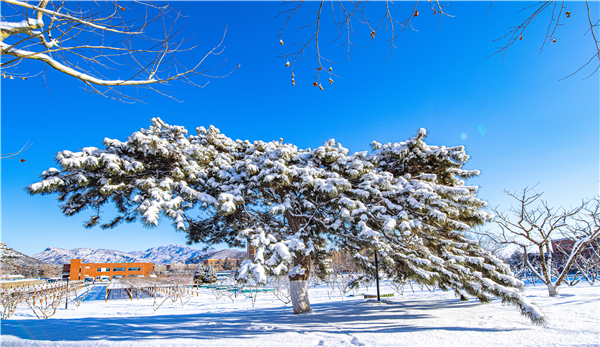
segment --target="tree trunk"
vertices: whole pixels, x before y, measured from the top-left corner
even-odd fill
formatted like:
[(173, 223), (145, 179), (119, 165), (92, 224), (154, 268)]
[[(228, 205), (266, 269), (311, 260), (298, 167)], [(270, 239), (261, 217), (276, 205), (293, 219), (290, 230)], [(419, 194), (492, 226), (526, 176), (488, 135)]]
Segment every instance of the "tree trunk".
[(557, 296), (559, 293), (559, 288), (551, 283), (550, 283), (547, 285), (548, 289), (550, 298), (551, 297)]
[(295, 267), (299, 265), (304, 270), (304, 274), (297, 274), (294, 276), (289, 275), (290, 285), (290, 293), (294, 314), (298, 314), (308, 312), (312, 311), (311, 310), (308, 294), (308, 289), (307, 282), (310, 271), (310, 257), (306, 256), (302, 254), (296, 253), (294, 259), (293, 265)]
[(312, 311), (311, 310), (308, 294), (308, 290), (307, 281), (303, 280), (298, 281), (294, 281), (290, 280), (290, 290), (291, 298), (293, 309), (294, 314), (298, 314), (308, 312)]
[[(311, 311), (310, 302), (309, 302), (307, 281), (310, 273), (310, 264), (311, 260), (310, 256), (306, 256), (303, 251), (298, 252), (294, 252), (293, 259), (293, 267), (299, 266), (305, 272), (301, 274), (296, 273), (294, 276), (289, 275), (290, 285), (290, 293), (294, 314), (306, 313)], [(297, 233), (299, 231), (300, 225), (299, 221), (291, 215), (293, 214), (286, 210), (285, 215), (291, 228), (293, 233)]]

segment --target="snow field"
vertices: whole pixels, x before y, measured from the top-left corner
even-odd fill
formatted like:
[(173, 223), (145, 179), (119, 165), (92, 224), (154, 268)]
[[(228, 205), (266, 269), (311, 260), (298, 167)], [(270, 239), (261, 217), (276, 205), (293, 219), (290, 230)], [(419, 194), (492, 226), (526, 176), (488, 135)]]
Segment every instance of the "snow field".
[[(151, 298), (129, 300), (125, 298), (104, 302), (104, 287), (96, 286), (81, 306), (70, 305), (68, 310), (62, 308), (48, 320), (37, 320), (27, 306), (21, 306), (11, 319), (1, 322), (1, 346), (8, 346), (452, 346), (600, 346), (600, 287), (583, 283), (573, 287), (562, 287), (560, 297), (549, 298), (545, 286), (526, 286), (525, 296), (536, 304), (548, 318), (548, 325), (543, 327), (533, 325), (512, 306), (503, 306), (498, 299), (484, 306), (474, 299), (463, 303), (450, 292), (436, 291), (432, 293), (415, 288), (414, 293), (407, 287), (403, 296), (397, 295), (380, 303), (360, 297), (345, 297), (343, 301), (336, 291), (330, 301), (325, 286), (308, 289), (313, 312), (295, 316), (289, 303), (286, 307), (270, 293), (260, 293), (253, 309), (251, 299), (240, 296), (233, 302), (225, 297), (217, 301), (210, 291), (205, 290), (183, 307), (178, 303), (167, 302), (154, 314)], [(391, 293), (390, 289), (384, 286), (381, 293)], [(374, 293), (376, 288), (370, 287), (368, 293)]]

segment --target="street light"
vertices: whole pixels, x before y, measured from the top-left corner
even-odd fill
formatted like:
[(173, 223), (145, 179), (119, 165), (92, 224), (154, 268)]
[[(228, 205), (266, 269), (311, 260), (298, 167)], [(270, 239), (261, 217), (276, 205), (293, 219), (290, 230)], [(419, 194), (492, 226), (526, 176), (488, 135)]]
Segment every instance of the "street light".
[(377, 298), (377, 302), (380, 303), (380, 292), (379, 283), (379, 279), (378, 262), (377, 251), (376, 249), (374, 253), (375, 259), (375, 266), (376, 270), (375, 274), (376, 278)]
[(67, 278), (66, 292), (65, 301), (65, 309), (68, 309), (69, 290), (69, 278)]

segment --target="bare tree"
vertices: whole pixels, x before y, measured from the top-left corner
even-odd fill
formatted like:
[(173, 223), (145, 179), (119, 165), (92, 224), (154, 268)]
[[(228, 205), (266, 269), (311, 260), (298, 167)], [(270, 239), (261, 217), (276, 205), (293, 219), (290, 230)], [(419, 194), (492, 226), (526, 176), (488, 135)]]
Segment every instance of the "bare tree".
[[(39, 320), (40, 319), (47, 319), (55, 314), (59, 306), (66, 300), (68, 295), (66, 283), (58, 282), (59, 283), (50, 284), (43, 286), (38, 290), (29, 291), (24, 300)], [(83, 284), (83, 281), (73, 281), (72, 286), (76, 286), (78, 287)]]
[(478, 226), (471, 232), (466, 232), (465, 236), (470, 239), (477, 243), (480, 247), (490, 252), (495, 256), (499, 258), (504, 258), (504, 252), (507, 246), (506, 244), (496, 243), (490, 236), (490, 230), (484, 230)]
[[(558, 293), (558, 289), (575, 263), (578, 257), (589, 244), (600, 237), (600, 202), (597, 197), (583, 202), (579, 206), (569, 209), (550, 207), (547, 202), (540, 200), (541, 206), (534, 207), (534, 203), (538, 201), (542, 194), (536, 192), (531, 188), (526, 188), (518, 194), (504, 191), (518, 202), (517, 206), (510, 208), (507, 214), (494, 209), (496, 216), (495, 222), (502, 229), (498, 235), (488, 234), (496, 243), (518, 246), (527, 255), (530, 248), (538, 252), (540, 257), (539, 266), (534, 266), (527, 256), (523, 257), (527, 268), (548, 287), (549, 295), (555, 297)], [(575, 240), (567, 259), (560, 270), (555, 268), (551, 243), (552, 239), (560, 235)], [(556, 271), (556, 282), (553, 282), (553, 275)]]
[[(562, 26), (566, 25), (566, 21), (571, 20), (572, 13), (569, 10), (565, 1), (538, 1), (537, 3), (527, 6), (522, 11), (528, 15), (518, 25), (510, 28), (509, 32), (505, 35), (494, 41), (502, 44), (493, 55), (500, 54), (504, 56), (507, 52), (510, 46), (520, 41), (524, 40), (525, 34), (529, 26), (534, 24), (536, 20), (540, 18), (543, 13), (549, 13), (549, 20), (545, 35), (540, 47), (540, 54), (548, 44), (557, 43), (560, 39), (557, 29)], [(600, 19), (592, 17), (589, 4), (589, 0), (585, 0), (586, 8), (586, 13), (576, 15), (581, 20), (585, 20), (589, 28), (585, 35), (590, 34), (590, 41), (594, 41), (595, 51), (586, 63), (571, 74), (565, 77), (566, 78), (574, 75), (581, 71), (596, 60), (598, 63), (592, 72), (585, 78), (588, 78), (597, 72), (600, 67), (600, 42), (596, 32), (600, 23)]]
[(241, 289), (234, 272), (229, 274), (230, 275), (219, 278), (218, 284), (209, 287), (217, 300), (223, 297), (227, 297), (234, 303), (238, 295), (239, 290)]
[[(412, 20), (419, 16), (418, 1), (413, 4), (399, 17), (403, 18), (398, 20), (392, 9), (393, 1), (385, 0), (385, 6), (379, 6), (379, 15), (375, 16), (371, 20), (365, 11), (368, 1), (331, 1), (330, 5), (335, 29), (335, 38), (333, 43), (341, 43), (340, 46), (346, 50), (346, 58), (349, 60), (351, 46), (355, 46), (351, 39), (355, 32), (355, 24), (363, 25), (370, 38), (367, 47), (381, 31), (388, 31), (387, 35), (390, 48), (390, 57), (395, 47), (395, 42), (401, 34), (408, 30), (417, 31), (413, 28)], [(310, 47), (314, 48), (316, 64), (313, 85), (321, 90), (325, 89), (321, 83), (321, 74), (326, 72), (329, 84), (333, 84), (333, 77), (337, 77), (332, 66), (335, 62), (325, 57), (322, 53), (322, 41), (321, 37), (325, 13), (329, 6), (325, 6), (325, 1), (321, 0), (312, 15), (315, 20), (309, 23), (300, 23), (295, 31), (305, 38), (301, 43), (294, 43), (290, 53), (280, 53), (280, 57), (287, 59), (286, 66), (291, 67), (290, 73), (292, 78), (292, 84), (295, 85), (295, 79), (294, 68), (299, 58), (303, 59)], [(305, 3), (304, 1), (286, 2), (288, 8), (278, 13), (277, 17), (283, 17), (284, 21), (278, 37), (282, 46), (284, 33), (293, 20), (295, 15), (299, 14)], [(430, 1), (427, 6), (433, 15), (439, 16), (440, 20), (444, 16), (453, 17), (444, 12), (445, 5), (441, 5), (438, 0)]]
[(194, 293), (192, 287), (192, 277), (187, 275), (175, 275), (171, 276), (161, 276), (157, 278), (145, 277), (134, 277), (130, 276), (117, 279), (117, 283), (125, 290), (133, 301), (134, 291), (139, 300), (143, 293), (153, 298), (153, 309), (155, 313), (163, 304), (169, 300), (173, 303), (179, 302), (184, 307), (192, 298)]
[(91, 286), (86, 287), (84, 281), (80, 282), (75, 282), (70, 284), (63, 295), (65, 295), (65, 299), (72, 303), (78, 307), (82, 304), (90, 293), (92, 288)]
[(0, 319), (7, 319), (11, 317), (14, 313), (19, 303), (24, 302), (28, 294), (28, 293), (25, 287), (10, 288), (6, 286), (0, 286), (0, 304), (2, 305), (2, 309), (0, 311)]
[(288, 276), (269, 276), (269, 280), (268, 285), (274, 289), (273, 291), (274, 297), (283, 302), (285, 306), (291, 302), (290, 283)]
[(196, 51), (197, 46), (189, 44), (189, 39), (181, 38), (182, 28), (176, 23), (183, 15), (167, 4), (161, 5), (151, 2), (129, 2), (125, 4), (115, 1), (91, 2), (54, 1), (42, 0), (35, 4), (17, 0), (2, 0), (2, 15), (0, 21), (0, 44), (2, 77), (13, 79), (26, 79), (32, 76), (29, 66), (24, 67), (25, 73), (18, 70), (24, 61), (39, 61), (44, 68), (39, 70), (43, 77), (48, 67), (75, 78), (82, 82), (85, 90), (125, 102), (140, 101), (139, 95), (132, 96), (132, 90), (125, 87), (146, 88), (172, 98), (175, 92), (158, 89), (173, 81), (180, 81), (202, 88), (207, 82), (199, 83), (194, 81), (196, 77), (218, 78), (228, 75), (213, 75), (214, 70), (221, 64), (208, 68), (204, 65), (209, 57), (222, 53), (223, 36), (220, 43), (201, 56), (195, 65), (188, 67), (184, 66), (177, 57), (184, 52)]
[[(317, 2), (291, 1), (285, 3), (287, 8), (279, 12), (278, 17), (283, 18), (283, 24), (278, 36), (281, 45), (292, 35), (294, 26), (297, 38), (290, 49), (279, 55), (289, 67), (293, 85), (295, 85), (295, 75), (294, 68), (299, 59), (304, 59), (307, 54), (314, 54), (315, 68), (313, 86), (324, 89), (321, 82), (322, 73), (325, 73), (329, 83), (333, 83), (333, 78), (337, 76), (332, 67), (336, 62), (322, 54), (331, 43), (323, 40), (327, 37), (335, 37), (332, 43), (340, 45), (346, 52), (346, 59), (349, 60), (351, 46), (357, 46), (352, 40), (356, 36), (359, 42), (363, 36), (368, 47), (377, 37), (384, 36), (389, 43), (389, 52), (390, 56), (396, 47), (396, 43), (400, 35), (408, 31), (418, 31), (417, 20), (419, 16), (438, 16), (438, 29), (442, 19), (455, 17), (448, 13), (446, 8), (449, 3), (443, 4), (436, 0), (430, 0), (426, 3), (419, 4), (419, 0), (412, 3), (400, 2), (395, 4), (390, 0), (367, 6), (370, 1), (332, 1), (328, 4), (323, 0)], [(548, 44), (556, 43), (561, 40), (559, 30), (567, 21), (580, 20), (584, 21), (589, 29), (585, 34), (590, 36), (589, 42), (595, 46), (595, 51), (587, 62), (568, 77), (576, 74), (595, 61), (599, 62), (590, 76), (600, 68), (600, 47), (597, 33), (600, 21), (590, 10), (589, 0), (585, 0), (586, 13), (571, 13), (564, 1), (540, 1), (521, 10), (517, 15), (525, 12), (525, 17), (518, 25), (508, 28), (507, 34), (493, 41), (501, 45), (491, 55), (500, 54), (505, 56), (509, 47), (516, 43), (523, 41), (527, 31), (537, 20), (548, 24), (545, 36), (540, 47), (540, 51)], [(303, 10), (312, 11), (311, 20), (293, 25), (295, 16), (299, 15)], [(335, 27), (331, 30), (326, 19), (332, 17)]]

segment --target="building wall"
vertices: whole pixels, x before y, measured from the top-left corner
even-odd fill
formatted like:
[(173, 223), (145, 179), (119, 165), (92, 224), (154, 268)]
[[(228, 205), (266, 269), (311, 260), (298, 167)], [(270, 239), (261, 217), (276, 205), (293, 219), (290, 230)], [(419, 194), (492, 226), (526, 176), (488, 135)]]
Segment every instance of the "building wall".
[[(567, 239), (560, 239), (556, 240), (551, 240), (551, 245), (554, 259), (558, 261), (566, 261), (568, 258), (575, 244), (575, 240)], [(586, 259), (590, 259), (595, 255), (594, 248), (598, 248), (600, 245), (600, 241), (592, 241), (592, 243), (587, 245), (580, 254)]]
[[(238, 259), (205, 259), (203, 262), (204, 266), (214, 268), (216, 272), (223, 271), (232, 271), (237, 269), (237, 263)], [(224, 262), (229, 262), (231, 269), (227, 270), (222, 267), (224, 266), (222, 266)]]
[(172, 271), (176, 272), (181, 271), (181, 272), (192, 271), (192, 272), (196, 269), (197, 265), (198, 264), (191, 264), (177, 263), (175, 264), (168, 264), (164, 265), (156, 264), (154, 266), (154, 272), (157, 274), (165, 272), (170, 272)]
[(64, 264), (63, 266), (62, 279), (64, 280), (68, 279), (70, 275), (70, 271), (71, 265), (69, 264)]
[[(81, 259), (71, 259), (70, 270), (70, 280), (83, 280), (86, 278), (98, 278), (98, 276), (109, 276), (111, 280), (115, 276), (122, 276), (124, 277), (133, 275), (146, 276), (154, 273), (154, 263), (83, 263)], [(116, 268), (119, 271), (115, 271)]]
[(247, 241), (247, 255), (248, 259), (254, 259), (254, 257), (256, 253), (256, 248), (253, 246), (251, 246), (249, 241)]

